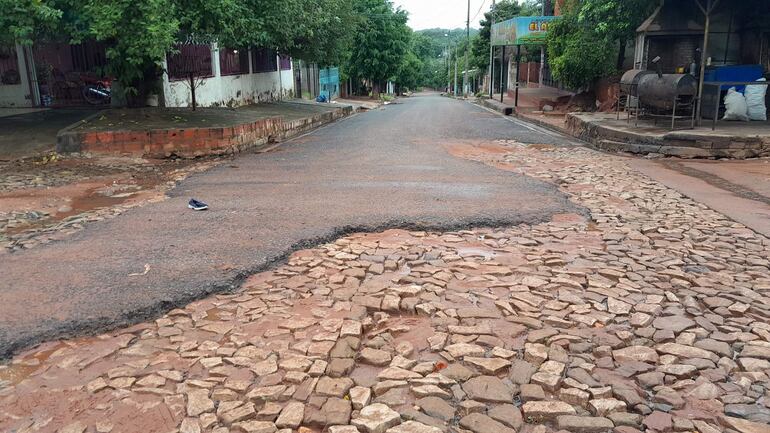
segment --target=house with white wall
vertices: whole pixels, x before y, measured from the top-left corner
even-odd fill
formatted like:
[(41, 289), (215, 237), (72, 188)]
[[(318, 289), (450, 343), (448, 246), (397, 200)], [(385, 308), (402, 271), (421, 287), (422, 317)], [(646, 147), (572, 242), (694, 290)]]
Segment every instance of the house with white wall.
[(27, 47), (17, 44), (14, 46), (0, 46), (0, 107), (12, 107), (16, 108), (33, 107), (35, 104), (34, 91), (31, 78), (27, 66), (31, 59), (31, 50)]
[(189, 78), (190, 64), (194, 65), (196, 104), (203, 107), (213, 107), (222, 106), (233, 107), (255, 103), (275, 101), (294, 97), (294, 73), (291, 57), (280, 55), (274, 50), (268, 48), (230, 49), (213, 44), (180, 44), (175, 52), (168, 55), (164, 66), (163, 83), (163, 95), (166, 107), (189, 107), (192, 102), (192, 92)]
[[(163, 60), (164, 71), (161, 82), (162, 90), (156, 103), (170, 107), (189, 107), (193, 99), (187, 73), (193, 68), (196, 79), (196, 104), (202, 107), (213, 107), (222, 106), (233, 107), (255, 103), (276, 101), (294, 96), (294, 74), (291, 57), (279, 55), (275, 50), (263, 48), (233, 49), (211, 44), (181, 44)], [(83, 87), (89, 79), (98, 79), (106, 64), (105, 45), (91, 41), (83, 44), (43, 43), (30, 47), (18, 45), (11, 47), (0, 48), (0, 107), (30, 107), (88, 105), (81, 95)]]

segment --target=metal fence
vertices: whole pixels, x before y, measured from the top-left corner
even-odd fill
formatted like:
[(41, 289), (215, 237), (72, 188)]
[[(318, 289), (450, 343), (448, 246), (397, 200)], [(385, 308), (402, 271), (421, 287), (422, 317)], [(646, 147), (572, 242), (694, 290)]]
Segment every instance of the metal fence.
[(275, 50), (267, 48), (260, 48), (252, 48), (252, 72), (257, 73), (274, 72), (278, 70), (277, 54)]
[(174, 81), (189, 79), (191, 74), (196, 78), (205, 78), (213, 76), (211, 45), (205, 44), (184, 44), (175, 46), (175, 52), (167, 55), (167, 67), (169, 80)]
[(21, 83), (20, 69), (18, 63), (17, 53), (15, 47), (6, 47), (0, 46), (0, 85), (16, 85)]
[(33, 46), (33, 57), (37, 76), (36, 77), (42, 104), (46, 106), (58, 106), (83, 105), (87, 104), (83, 96), (83, 87), (95, 79), (105, 79), (106, 59), (106, 46), (100, 42), (88, 41), (81, 44), (73, 45), (66, 43), (41, 43)]
[(219, 51), (220, 73), (223, 76), (247, 74), (249, 73), (249, 62), (248, 49), (239, 49), (221, 48)]

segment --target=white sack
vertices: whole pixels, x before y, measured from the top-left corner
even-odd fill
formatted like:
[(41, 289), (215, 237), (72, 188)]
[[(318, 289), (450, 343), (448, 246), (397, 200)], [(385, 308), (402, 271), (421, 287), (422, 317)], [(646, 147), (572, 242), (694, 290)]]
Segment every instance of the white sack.
[(726, 108), (725, 114), (722, 120), (730, 120), (749, 121), (748, 112), (748, 107), (744, 95), (736, 91), (735, 87), (731, 87), (728, 91), (724, 99), (724, 103)]
[[(746, 87), (745, 93), (745, 97), (748, 109), (748, 116), (750, 120), (763, 121), (767, 121), (767, 109), (765, 103), (765, 97), (767, 90), (767, 85), (750, 85)], [(766, 81), (765, 77), (756, 81)]]

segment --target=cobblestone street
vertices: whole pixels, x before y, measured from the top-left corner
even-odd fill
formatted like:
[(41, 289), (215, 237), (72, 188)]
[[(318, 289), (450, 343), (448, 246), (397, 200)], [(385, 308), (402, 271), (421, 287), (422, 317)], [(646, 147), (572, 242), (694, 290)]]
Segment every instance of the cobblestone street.
[(263, 433), (440, 433), (652, 432), (757, 433), (770, 431), (770, 240), (629, 168), (623, 159), (582, 148), (489, 141), (452, 143), (450, 153), (556, 184), (585, 214), (563, 213), (542, 224), (438, 233), (399, 230), (353, 235), (291, 255), (286, 264), (250, 277), (238, 292), (205, 298), (152, 321), (101, 335), (47, 343), (20, 354), (0, 370), (0, 431), (80, 433), (168, 432)]

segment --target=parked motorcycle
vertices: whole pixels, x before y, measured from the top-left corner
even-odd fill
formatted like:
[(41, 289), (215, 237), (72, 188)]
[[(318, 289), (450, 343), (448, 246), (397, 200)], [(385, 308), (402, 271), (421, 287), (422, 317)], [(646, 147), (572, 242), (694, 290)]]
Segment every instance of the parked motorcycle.
[(108, 78), (97, 79), (84, 76), (80, 78), (83, 80), (84, 84), (82, 88), (82, 95), (85, 101), (93, 105), (106, 105), (110, 103), (111, 99), (111, 84), (112, 80)]

